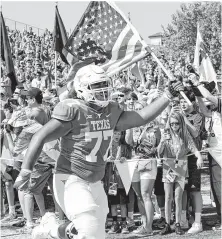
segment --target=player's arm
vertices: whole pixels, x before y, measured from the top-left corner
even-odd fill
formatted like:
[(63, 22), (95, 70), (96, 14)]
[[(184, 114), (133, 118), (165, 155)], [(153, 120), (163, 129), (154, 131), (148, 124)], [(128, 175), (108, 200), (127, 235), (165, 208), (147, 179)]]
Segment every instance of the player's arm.
[(24, 158), (22, 166), (22, 169), (31, 170), (32, 170), (36, 161), (40, 155), (40, 154), (45, 143), (49, 142), (50, 141), (55, 140), (67, 134), (70, 130), (72, 126), (70, 121), (67, 122), (56, 119), (51, 119), (48, 123), (41, 128), (32, 138), (27, 151)]
[(179, 81), (174, 81), (169, 83), (168, 89), (164, 92), (162, 96), (149, 105), (142, 109), (138, 111), (126, 111), (121, 114), (118, 121), (116, 126), (116, 130), (121, 131), (123, 131), (134, 127), (138, 127), (147, 123), (148, 123), (157, 117), (166, 107), (169, 103), (172, 98), (178, 95), (178, 93), (184, 89), (183, 84)]
[(123, 131), (131, 128), (138, 127), (147, 123), (148, 123), (157, 117), (166, 107), (169, 104), (170, 100), (164, 95), (162, 96), (152, 103), (144, 108), (138, 111), (124, 111), (121, 115), (116, 126), (116, 130), (121, 131)]
[(38, 158), (39, 157), (45, 143), (59, 138), (67, 134), (72, 126), (70, 121), (62, 121), (54, 118), (51, 120), (46, 124), (33, 136), (26, 153), (23, 161), (22, 168), (14, 184), (14, 187), (20, 189), (25, 190), (24, 186), (26, 181), (30, 179), (31, 173), (35, 163)]

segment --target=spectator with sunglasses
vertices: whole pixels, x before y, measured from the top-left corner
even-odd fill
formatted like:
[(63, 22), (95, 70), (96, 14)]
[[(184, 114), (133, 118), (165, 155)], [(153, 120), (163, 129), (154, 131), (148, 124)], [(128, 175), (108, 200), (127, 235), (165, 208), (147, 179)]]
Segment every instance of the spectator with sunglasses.
[(182, 197), (185, 184), (185, 180), (187, 175), (187, 154), (191, 151), (198, 158), (197, 163), (197, 167), (200, 168), (202, 167), (202, 157), (200, 153), (196, 147), (192, 138), (190, 135), (183, 116), (182, 114), (177, 112), (172, 112), (169, 119), (169, 124), (162, 135), (160, 143), (158, 147), (158, 151), (160, 158), (164, 158), (163, 165), (163, 176), (162, 181), (164, 182), (165, 200), (165, 210), (166, 224), (164, 229), (159, 233), (162, 235), (168, 234), (172, 232), (170, 227), (171, 209), (172, 202), (173, 198), (173, 187), (175, 184), (175, 193), (176, 215), (176, 221), (175, 228), (176, 234), (182, 235), (184, 232), (181, 228), (180, 224), (181, 220), (182, 204)]
[(116, 91), (114, 95), (113, 93), (113, 99), (115, 98), (116, 100), (119, 104), (121, 109), (126, 110), (127, 110), (127, 106), (125, 102), (126, 100), (126, 96), (123, 92), (119, 91), (117, 93)]

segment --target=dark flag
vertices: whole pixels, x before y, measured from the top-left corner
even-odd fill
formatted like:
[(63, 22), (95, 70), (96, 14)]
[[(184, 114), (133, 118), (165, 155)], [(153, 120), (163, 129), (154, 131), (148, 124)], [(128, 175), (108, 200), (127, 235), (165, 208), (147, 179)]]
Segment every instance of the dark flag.
[(7, 31), (2, 13), (1, 11), (1, 58), (3, 62), (4, 60), (6, 67), (6, 75), (10, 78), (11, 82), (11, 89), (13, 93), (18, 83), (17, 82), (14, 69), (14, 65), (12, 59), (11, 49), (8, 37)]
[(60, 55), (61, 59), (67, 64), (69, 64), (69, 62), (67, 60), (67, 51), (64, 47), (68, 39), (65, 27), (64, 26), (63, 22), (60, 16), (57, 6), (56, 5), (55, 16), (55, 20), (53, 36), (53, 46), (54, 51), (57, 51)]

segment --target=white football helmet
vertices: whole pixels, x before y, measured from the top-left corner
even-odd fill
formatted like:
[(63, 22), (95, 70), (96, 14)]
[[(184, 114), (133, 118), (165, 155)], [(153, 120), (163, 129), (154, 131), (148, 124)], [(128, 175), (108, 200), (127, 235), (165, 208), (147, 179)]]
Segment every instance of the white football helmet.
[(113, 90), (112, 80), (107, 76), (104, 70), (100, 67), (96, 65), (88, 65), (83, 67), (78, 70), (73, 81), (73, 85), (78, 97), (85, 100), (86, 101), (95, 101), (97, 104), (104, 105), (113, 99), (111, 98), (111, 94)]

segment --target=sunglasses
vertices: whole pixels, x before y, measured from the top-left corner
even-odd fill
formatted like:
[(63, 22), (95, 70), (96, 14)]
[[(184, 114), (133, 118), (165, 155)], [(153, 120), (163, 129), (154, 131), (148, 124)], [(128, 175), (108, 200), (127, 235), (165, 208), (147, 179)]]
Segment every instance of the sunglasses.
[(122, 94), (119, 94), (118, 97), (124, 97), (126, 95)]
[(178, 126), (180, 124), (178, 122), (177, 122), (170, 123), (170, 126), (174, 126), (172, 125)]

